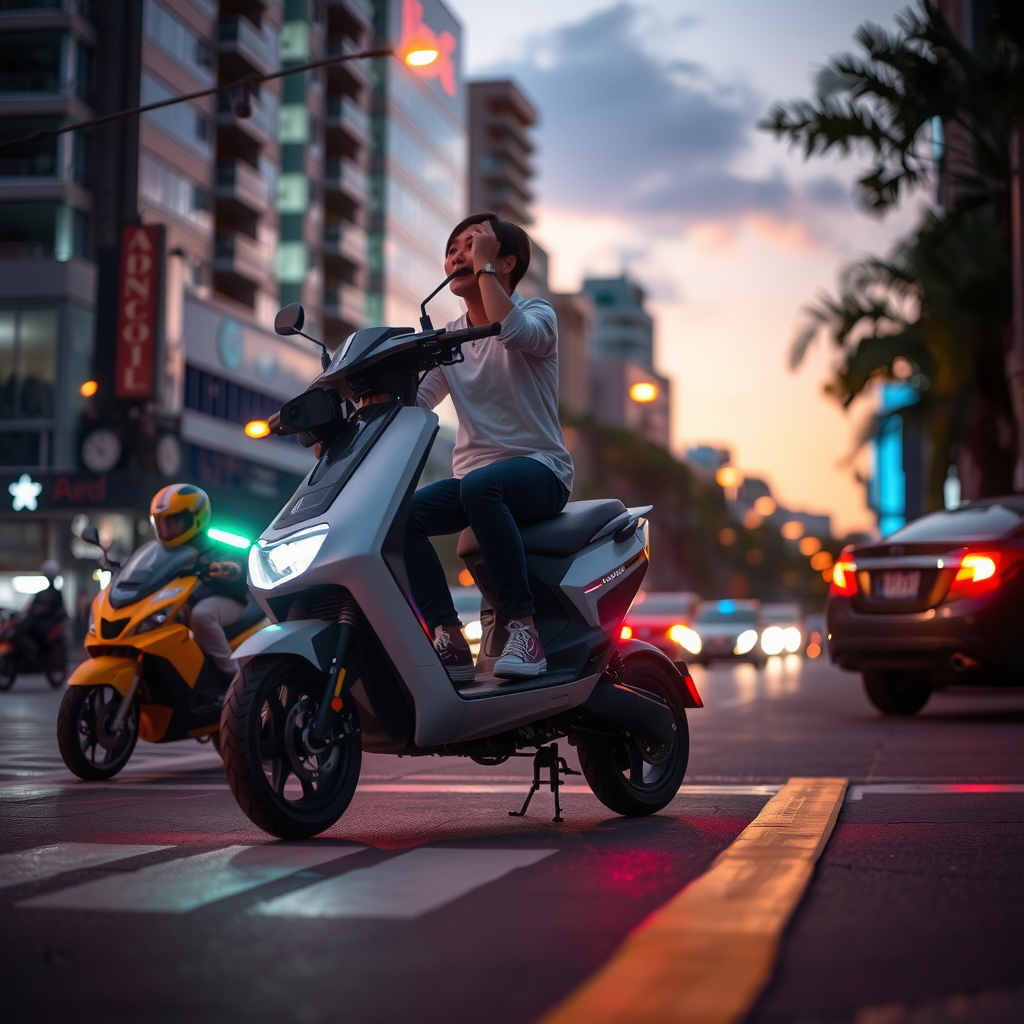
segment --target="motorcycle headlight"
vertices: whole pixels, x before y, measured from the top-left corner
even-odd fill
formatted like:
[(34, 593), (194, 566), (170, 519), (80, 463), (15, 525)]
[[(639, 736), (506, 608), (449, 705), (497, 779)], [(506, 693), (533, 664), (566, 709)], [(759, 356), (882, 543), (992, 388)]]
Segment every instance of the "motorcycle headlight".
[(741, 655), (748, 653), (754, 646), (758, 639), (758, 632), (754, 629), (749, 629), (742, 632), (737, 639), (734, 649), (734, 654)]
[(271, 589), (305, 572), (312, 563), (324, 541), (329, 530), (328, 525), (322, 524), (293, 534), (285, 539), (269, 543), (261, 540), (249, 551), (249, 574), (253, 585), (261, 589)]
[(165, 623), (170, 613), (170, 608), (163, 608), (143, 620), (136, 629), (134, 633), (139, 634), (151, 631), (157, 628)]

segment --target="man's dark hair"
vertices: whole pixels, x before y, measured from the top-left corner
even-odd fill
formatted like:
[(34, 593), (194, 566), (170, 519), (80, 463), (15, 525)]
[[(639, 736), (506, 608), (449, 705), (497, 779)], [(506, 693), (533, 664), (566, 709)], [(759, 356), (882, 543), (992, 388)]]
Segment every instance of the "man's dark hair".
[(487, 212), (472, 215), (464, 219), (452, 230), (445, 247), (446, 256), (455, 238), (472, 225), (490, 222), (500, 247), (498, 257), (512, 255), (516, 257), (516, 262), (510, 274), (510, 284), (513, 291), (525, 275), (530, 264), (531, 254), (531, 245), (529, 235), (518, 225), (500, 218), (494, 213)]

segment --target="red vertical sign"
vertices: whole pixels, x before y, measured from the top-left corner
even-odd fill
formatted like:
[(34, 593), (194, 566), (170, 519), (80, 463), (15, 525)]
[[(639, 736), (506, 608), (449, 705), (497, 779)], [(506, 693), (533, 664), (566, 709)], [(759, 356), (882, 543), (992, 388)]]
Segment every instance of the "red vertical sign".
[(116, 380), (115, 395), (119, 398), (143, 398), (153, 396), (157, 329), (159, 270), (161, 265), (162, 226), (125, 225), (122, 230), (122, 238), (116, 350)]

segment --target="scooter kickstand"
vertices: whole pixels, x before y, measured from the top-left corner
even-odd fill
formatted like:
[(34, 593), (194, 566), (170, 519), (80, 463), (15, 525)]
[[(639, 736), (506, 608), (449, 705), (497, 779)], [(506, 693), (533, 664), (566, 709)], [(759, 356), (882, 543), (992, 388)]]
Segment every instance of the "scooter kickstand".
[(557, 743), (553, 743), (549, 746), (539, 747), (535, 756), (533, 764), (534, 774), (532, 783), (521, 810), (508, 812), (509, 816), (525, 816), (533, 796), (545, 783), (541, 782), (540, 771), (545, 768), (549, 769), (549, 785), (554, 795), (555, 815), (552, 821), (561, 824), (564, 820), (561, 814), (559, 796), (559, 787), (564, 784), (559, 775), (578, 775), (582, 773), (569, 768), (565, 759), (559, 756)]

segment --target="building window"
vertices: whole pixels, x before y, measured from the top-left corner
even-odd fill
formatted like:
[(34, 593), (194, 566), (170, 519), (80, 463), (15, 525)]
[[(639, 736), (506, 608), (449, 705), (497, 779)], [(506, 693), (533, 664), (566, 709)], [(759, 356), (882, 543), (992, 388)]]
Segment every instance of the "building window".
[[(51, 137), (0, 149), (0, 177), (56, 177), (58, 173), (58, 137)], [(5, 142), (38, 132), (59, 127), (59, 119), (52, 117), (18, 117), (0, 119), (0, 141)]]
[(282, 404), (280, 400), (243, 387), (218, 376), (190, 365), (186, 367), (185, 407), (214, 417), (236, 423), (243, 424), (255, 419), (266, 419), (272, 414), (279, 411)]
[(7, 258), (40, 257), (54, 257), (63, 261), (72, 256), (85, 256), (88, 219), (83, 212), (56, 202), (0, 202), (0, 257)]
[(0, 420), (10, 424), (12, 429), (0, 429), (0, 465), (29, 467), (49, 464), (52, 460), (52, 430), (42, 424), (35, 430), (26, 421), (42, 421), (51, 419), (54, 412), (54, 391), (59, 316), (56, 308), (0, 310)]
[(200, 80), (213, 83), (212, 56), (209, 46), (179, 19), (153, 0), (145, 0), (144, 19), (144, 33), (147, 38), (173, 57)]
[(55, 93), (61, 90), (61, 68), (62, 32), (11, 32), (0, 37), (0, 92), (9, 93), (29, 92), (34, 93)]
[[(189, 104), (183, 103), (148, 112), (142, 115), (143, 122), (154, 126), (159, 130), (182, 141), (200, 155), (208, 158), (211, 154), (210, 138), (211, 134), (209, 122)], [(166, 86), (148, 73), (143, 72), (141, 78), (140, 99), (143, 106), (173, 98), (179, 94)]]
[(210, 231), (212, 223), (210, 213), (211, 204), (209, 194), (196, 184), (147, 154), (141, 154), (139, 161), (139, 193), (142, 198), (153, 205), (160, 207), (205, 232)]

